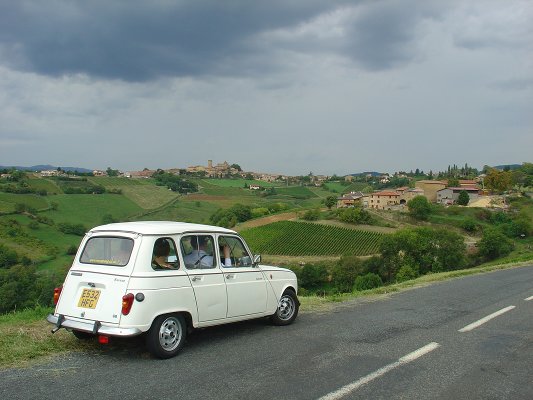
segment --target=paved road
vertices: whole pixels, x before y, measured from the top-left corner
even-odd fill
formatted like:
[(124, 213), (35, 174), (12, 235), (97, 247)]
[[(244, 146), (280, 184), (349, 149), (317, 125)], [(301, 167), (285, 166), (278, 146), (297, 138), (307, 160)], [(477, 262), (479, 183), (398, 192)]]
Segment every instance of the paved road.
[(524, 267), (443, 282), (377, 299), (343, 304), (331, 312), (301, 314), (293, 326), (273, 328), (263, 319), (196, 331), (177, 358), (161, 361), (150, 358), (137, 339), (119, 343), (94, 353), (72, 353), (29, 368), (0, 371), (1, 394), (4, 399), (39, 399), (50, 398), (103, 399), (120, 397), (126, 399), (170, 398), (191, 399), (320, 399), (533, 399), (533, 267)]

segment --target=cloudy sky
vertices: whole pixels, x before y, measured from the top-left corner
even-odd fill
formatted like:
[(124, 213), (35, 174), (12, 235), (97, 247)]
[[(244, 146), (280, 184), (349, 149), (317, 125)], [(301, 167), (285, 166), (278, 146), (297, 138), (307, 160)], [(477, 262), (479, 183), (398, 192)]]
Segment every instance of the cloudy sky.
[(179, 167), (225, 161), (239, 164), (246, 170), (295, 174), (344, 174), (363, 171), (445, 170), (449, 164), (484, 166), (533, 160), (533, 1), (516, 0), (370, 0), (366, 1), (282, 0), (257, 1), (243, 0), (132, 0), (126, 1), (90, 0), (0, 0), (0, 165), (31, 165), (47, 163), (59, 166), (129, 170)]

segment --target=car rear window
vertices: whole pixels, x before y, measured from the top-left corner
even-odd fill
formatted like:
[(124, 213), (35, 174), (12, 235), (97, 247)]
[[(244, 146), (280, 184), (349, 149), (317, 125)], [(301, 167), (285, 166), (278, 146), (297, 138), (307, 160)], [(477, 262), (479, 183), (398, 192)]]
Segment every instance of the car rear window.
[(116, 237), (93, 237), (88, 240), (82, 253), (80, 259), (80, 263), (116, 266), (124, 266), (128, 264), (134, 243), (133, 239)]

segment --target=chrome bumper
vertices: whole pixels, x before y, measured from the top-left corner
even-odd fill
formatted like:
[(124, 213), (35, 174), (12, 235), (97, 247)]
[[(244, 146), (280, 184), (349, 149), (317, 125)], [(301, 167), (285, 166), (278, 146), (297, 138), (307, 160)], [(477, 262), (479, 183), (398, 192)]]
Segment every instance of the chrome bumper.
[(48, 322), (55, 325), (55, 328), (51, 331), (54, 332), (61, 328), (71, 329), (94, 334), (113, 336), (119, 336), (123, 337), (130, 336), (136, 336), (143, 332), (137, 328), (122, 328), (102, 325), (99, 321), (87, 321), (87, 322), (70, 319), (62, 315), (57, 316), (50, 313), (47, 317)]

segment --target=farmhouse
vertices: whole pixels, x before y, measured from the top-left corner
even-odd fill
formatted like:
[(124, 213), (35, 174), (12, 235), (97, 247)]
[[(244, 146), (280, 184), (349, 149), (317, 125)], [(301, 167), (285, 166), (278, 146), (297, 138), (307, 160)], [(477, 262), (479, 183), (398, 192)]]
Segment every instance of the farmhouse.
[(381, 191), (379, 192), (375, 192), (370, 195), (370, 200), (369, 207), (371, 208), (385, 210), (390, 210), (400, 205), (400, 193), (396, 191)]
[(365, 197), (368, 201), (367, 197), (361, 192), (351, 192), (349, 193), (337, 198), (337, 208), (353, 207), (357, 205), (365, 206)]
[(421, 180), (416, 182), (415, 183), (415, 187), (423, 190), (425, 196), (429, 201), (433, 202), (437, 202), (437, 191), (445, 188), (447, 186), (444, 182), (433, 180)]
[(479, 189), (475, 187), (449, 187), (437, 191), (437, 203), (444, 204), (453, 204), (457, 202), (459, 195), (462, 191), (466, 191), (468, 194), (471, 202), (477, 200), (479, 197)]
[(132, 171), (126, 174), (127, 175), (128, 175), (132, 178), (149, 178), (157, 171), (153, 170), (150, 170), (146, 169), (142, 171)]

